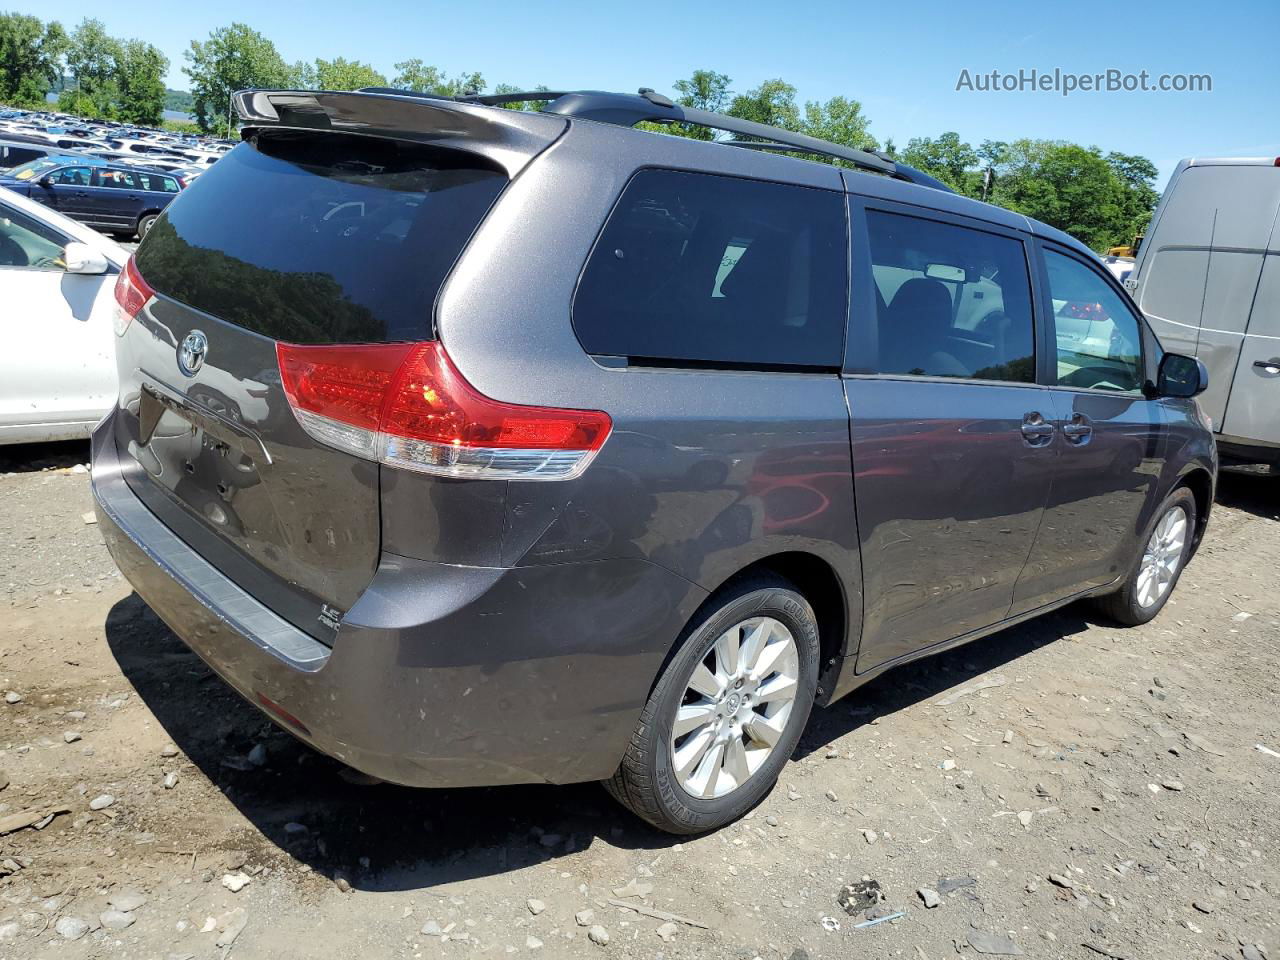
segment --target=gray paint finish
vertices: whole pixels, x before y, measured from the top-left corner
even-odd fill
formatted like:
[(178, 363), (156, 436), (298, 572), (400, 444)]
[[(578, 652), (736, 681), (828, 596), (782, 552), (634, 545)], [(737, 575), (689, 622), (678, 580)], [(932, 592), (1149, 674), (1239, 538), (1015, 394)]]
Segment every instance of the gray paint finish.
[[(327, 94), (299, 102), (291, 124), (388, 136), (471, 146), (517, 174), (472, 237), (434, 305), (435, 331), (462, 375), (483, 394), (507, 402), (605, 410), (613, 420), (613, 434), (585, 474), (560, 482), (447, 480), (393, 470), (324, 448), (300, 431), (281, 393), (270, 342), (162, 298), (120, 342), (120, 405), (95, 433), (95, 488), (108, 547), (138, 592), (217, 672), (252, 702), (267, 697), (301, 720), (304, 730), (272, 717), (318, 748), (385, 780), (432, 786), (599, 779), (612, 774), (658, 673), (700, 605), (745, 567), (799, 554), (824, 564), (837, 585), (844, 630), (824, 637), (823, 702), (847, 692), (889, 665), (965, 641), (1111, 583), (1141, 547), (1138, 534), (1155, 503), (1191, 472), (1211, 486), (1217, 456), (1191, 402), (1014, 384), (857, 374), (858, 359), (847, 353), (842, 373), (631, 367), (599, 362), (582, 351), (569, 320), (578, 278), (622, 189), (637, 169), (659, 167), (792, 183), (935, 212), (952, 223), (985, 224), (1039, 249), (1038, 237), (1081, 246), (1020, 216), (927, 188), (805, 161), (579, 120), (491, 116), (493, 108), (390, 97)], [(175, 345), (197, 325), (211, 336), (207, 368), (186, 382), (175, 378)], [(295, 641), (327, 649), (319, 669), (302, 669), (255, 625), (258, 610)], [(872, 296), (854, 268), (848, 344), (865, 343)], [(1097, 429), (1087, 448), (1068, 447), (1060, 428), (1076, 413), (1087, 413)], [(141, 393), (148, 387), (166, 396), (157, 439), (145, 436)], [(1028, 413), (1043, 414), (1050, 439), (1031, 444), (1020, 429)], [(851, 249), (865, 246), (860, 201), (851, 205)], [(316, 623), (321, 603), (341, 607), (337, 632)], [(219, 596), (231, 597), (245, 616), (218, 609)], [(199, 591), (177, 574), (202, 569)], [(105, 486), (115, 463), (126, 483)], [(1035, 313), (1044, 348), (1043, 303)]]
[(857, 667), (860, 671), (1000, 621), (1008, 614), (1019, 574), (1034, 542), (1057, 464), (1058, 450), (1051, 445), (1031, 446), (1020, 431), (1024, 416), (1033, 412), (1052, 420), (1050, 392), (1039, 386), (853, 376), (846, 381), (852, 424), (854, 480), (860, 529), (866, 610)]

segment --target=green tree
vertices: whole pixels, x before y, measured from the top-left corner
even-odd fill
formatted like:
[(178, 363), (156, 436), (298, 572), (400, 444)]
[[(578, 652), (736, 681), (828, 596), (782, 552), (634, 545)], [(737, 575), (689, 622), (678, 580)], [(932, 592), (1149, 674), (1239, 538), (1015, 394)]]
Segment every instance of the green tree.
[(1135, 235), (1144, 233), (1160, 197), (1154, 186), (1160, 172), (1149, 159), (1142, 156), (1111, 152), (1104, 158), (1125, 186), (1124, 216), (1127, 223), (1125, 243)]
[[(71, 32), (65, 54), (67, 68), (74, 81), (74, 90), (64, 90), (59, 99), (59, 106), (69, 112), (83, 113), (101, 118), (113, 119), (117, 117), (121, 92), (118, 80), (118, 68), (122, 55), (121, 43), (106, 32), (104, 24), (99, 20), (87, 18)], [(73, 101), (78, 108), (73, 111), (69, 108)]]
[(1096, 147), (1087, 148), (1064, 142), (1021, 139), (1009, 144), (1002, 163), (992, 199), (1001, 205), (1035, 218), (1072, 234), (1096, 251), (1125, 241), (1129, 226), (1126, 185)]
[(57, 101), (57, 108), (60, 112), (76, 116), (91, 117), (101, 117), (106, 115), (99, 105), (89, 94), (77, 89), (73, 85), (65, 88), (59, 93)]
[(678, 94), (677, 102), (684, 106), (711, 112), (723, 112), (730, 101), (732, 95), (729, 86), (732, 81), (728, 75), (709, 70), (698, 69), (693, 72), (690, 78), (676, 81), (673, 85)]
[(995, 167), (1002, 163), (1009, 147), (1005, 141), (997, 141), (988, 139), (981, 142), (976, 151), (980, 163), (985, 167)]
[(310, 88), (325, 90), (346, 91), (375, 86), (388, 86), (386, 77), (367, 64), (357, 61), (349, 61), (340, 57), (330, 61), (316, 59), (313, 66), (303, 67), (298, 85)]
[[(675, 101), (685, 107), (712, 112), (724, 112), (732, 95), (729, 89), (731, 79), (727, 75), (713, 71), (700, 69), (694, 71), (690, 78), (678, 80), (672, 85), (679, 95)], [(706, 141), (715, 140), (716, 132), (705, 127), (681, 124), (654, 125), (646, 127), (654, 127), (664, 132)]]
[(878, 148), (877, 140), (867, 131), (869, 121), (863, 114), (860, 102), (837, 95), (823, 103), (812, 101), (805, 104), (801, 130), (808, 135), (835, 143), (861, 150), (874, 150)]
[(417, 92), (432, 93), (447, 96), (456, 96), (483, 91), (485, 87), (485, 80), (480, 72), (464, 73), (453, 78), (449, 77), (437, 67), (426, 64), (419, 57), (394, 64), (397, 73), (392, 81), (392, 86)]
[(114, 79), (120, 95), (117, 112), (120, 119), (132, 123), (154, 126), (161, 124), (166, 101), (165, 75), (169, 67), (169, 60), (155, 46), (140, 40), (132, 39), (120, 43)]
[(67, 38), (61, 25), (56, 22), (45, 24), (34, 16), (8, 12), (0, 14), (0, 102), (21, 106), (43, 106), (47, 91), (61, 78), (60, 60), (66, 48)]
[[(544, 85), (538, 85), (531, 91), (524, 87), (505, 83), (501, 83), (494, 86), (493, 94), (510, 94), (528, 92), (546, 92), (550, 89)], [(537, 111), (544, 105), (546, 101), (533, 100), (529, 101), (514, 101), (502, 104), (503, 108), (523, 111)]]
[(194, 113), (198, 125), (204, 131), (229, 135), (234, 118), (229, 118), (231, 94), (240, 89), (253, 88), (279, 88), (293, 86), (297, 78), (297, 67), (287, 64), (269, 39), (240, 22), (214, 30), (205, 42), (193, 41), (184, 55), (188, 63), (182, 70), (191, 79)]
[(794, 86), (776, 77), (745, 93), (732, 97), (727, 112), (730, 116), (798, 132), (802, 126), (800, 111), (795, 99), (796, 91)]
[(969, 143), (962, 141), (956, 132), (946, 132), (936, 138), (918, 137), (909, 140), (900, 157), (903, 162), (935, 177), (959, 192), (973, 196), (980, 175), (971, 171), (979, 162), (979, 156)]

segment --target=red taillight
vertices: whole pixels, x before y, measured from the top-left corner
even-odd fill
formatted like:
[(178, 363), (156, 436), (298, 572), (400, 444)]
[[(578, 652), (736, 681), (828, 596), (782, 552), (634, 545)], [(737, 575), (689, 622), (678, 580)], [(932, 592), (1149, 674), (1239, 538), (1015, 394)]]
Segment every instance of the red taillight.
[(138, 271), (133, 257), (131, 256), (117, 278), (114, 290), (114, 295), (118, 305), (115, 312), (114, 327), (117, 336), (122, 336), (134, 318), (154, 295), (154, 291), (142, 278)]
[(521, 479), (564, 479), (580, 475), (606, 440), (612, 425), (608, 415), (600, 411), (525, 406), (495, 401), (479, 393), (459, 374), (440, 343), (339, 346), (299, 346), (280, 343), (277, 352), (283, 387), (300, 425), (314, 438), (331, 446), (394, 466), (445, 476)]

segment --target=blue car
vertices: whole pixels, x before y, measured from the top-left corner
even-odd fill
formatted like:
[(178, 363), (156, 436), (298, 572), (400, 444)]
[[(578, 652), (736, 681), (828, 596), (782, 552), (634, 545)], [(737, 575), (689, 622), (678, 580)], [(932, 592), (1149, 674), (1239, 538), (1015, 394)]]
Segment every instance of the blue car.
[(113, 164), (97, 157), (67, 154), (48, 156), (19, 165), (0, 177), (0, 186), (31, 198), (73, 219), (106, 232), (145, 236), (160, 213), (185, 185), (180, 177), (163, 171)]

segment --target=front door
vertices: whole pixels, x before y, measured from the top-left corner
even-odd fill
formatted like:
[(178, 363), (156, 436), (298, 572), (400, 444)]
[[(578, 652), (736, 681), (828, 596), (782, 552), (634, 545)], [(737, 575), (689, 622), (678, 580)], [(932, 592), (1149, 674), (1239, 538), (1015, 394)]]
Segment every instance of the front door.
[(1117, 579), (1127, 570), (1140, 548), (1139, 536), (1154, 508), (1163, 459), (1163, 422), (1160, 404), (1143, 396), (1146, 374), (1140, 318), (1104, 271), (1073, 252), (1043, 246), (1044, 314), (1051, 317), (1046, 346), (1053, 354), (1049, 377), (1060, 452), (1057, 472), (1036, 543), (1017, 588), (1013, 612), (1017, 614)]
[(845, 387), (850, 412), (855, 494), (864, 573), (864, 629), (856, 667), (861, 672), (920, 649), (997, 623), (1009, 613), (1015, 584), (1034, 541), (1058, 456), (1051, 393), (1037, 384), (1032, 289), (1025, 241), (1015, 231), (944, 215), (932, 220), (905, 214), (910, 209), (867, 201), (865, 242), (854, 244), (855, 292)]
[(67, 216), (80, 220), (87, 220), (90, 208), (90, 183), (92, 172), (89, 167), (64, 167), (50, 174), (51, 185), (47, 186), (41, 185), (37, 188), (44, 191), (38, 199)]

